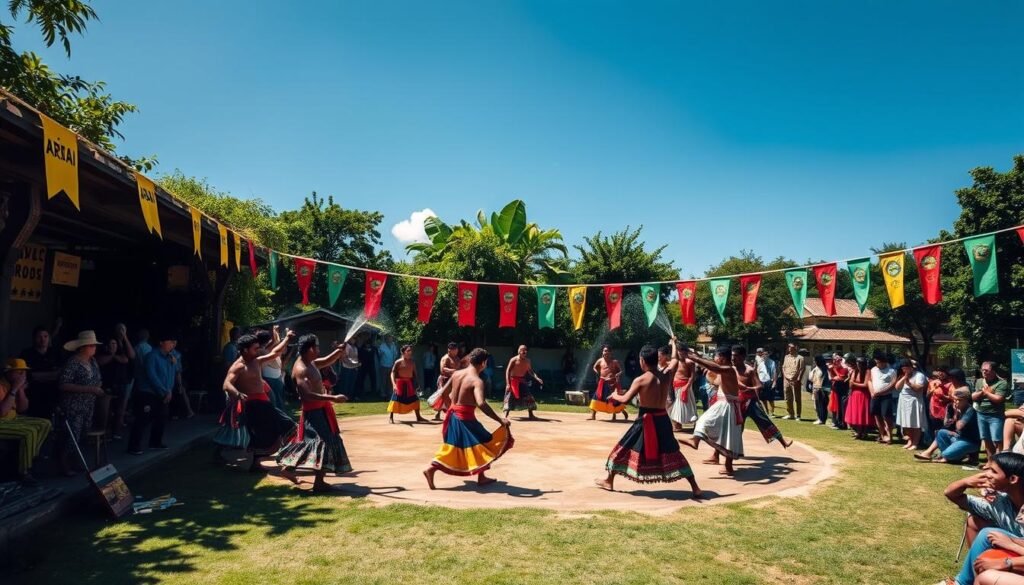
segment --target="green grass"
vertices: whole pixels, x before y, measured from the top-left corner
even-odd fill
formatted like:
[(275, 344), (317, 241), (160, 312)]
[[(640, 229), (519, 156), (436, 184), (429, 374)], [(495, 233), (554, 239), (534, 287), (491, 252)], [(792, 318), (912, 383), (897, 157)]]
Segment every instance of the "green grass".
[[(809, 583), (929, 583), (956, 572), (954, 558), (964, 516), (942, 497), (943, 487), (967, 473), (958, 467), (917, 463), (902, 449), (852, 441), (846, 433), (804, 423), (779, 421), (785, 434), (839, 458), (839, 475), (804, 498), (766, 498), (735, 504), (685, 508), (669, 517), (656, 518), (620, 511), (568, 517), (526, 507), (513, 510), (457, 510), (401, 504), (377, 507), (361, 498), (306, 496), (253, 475), (224, 470), (209, 464), (209, 449), (198, 449), (180, 456), (164, 468), (132, 482), (133, 491), (150, 497), (170, 492), (187, 505), (112, 524), (86, 512), (61, 521), (33, 538), (17, 560), (20, 581), (53, 584), (179, 583), (183, 584), (464, 583), (512, 584), (783, 583), (794, 585)], [(342, 417), (384, 413), (384, 402), (344, 404), (337, 408)], [(583, 412), (585, 408), (546, 405), (544, 409)]]

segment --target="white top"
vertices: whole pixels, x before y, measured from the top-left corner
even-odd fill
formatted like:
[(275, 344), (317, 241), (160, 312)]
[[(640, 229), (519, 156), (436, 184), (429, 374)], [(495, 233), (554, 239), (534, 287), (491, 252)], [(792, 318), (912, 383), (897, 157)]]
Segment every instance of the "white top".
[(812, 388), (819, 390), (823, 387), (825, 377), (823, 373), (819, 367), (814, 367), (811, 373), (810, 379)]
[(896, 380), (896, 372), (893, 368), (888, 366), (884, 369), (880, 369), (876, 366), (871, 369), (870, 373), (871, 375), (872, 387), (876, 395), (882, 395), (889, 394)]
[(919, 398), (921, 397), (923, 392), (927, 389), (927, 379), (925, 375), (919, 371), (916, 371), (911, 377), (909, 381), (916, 385), (922, 386), (920, 390), (914, 390), (909, 383), (905, 383), (901, 389), (901, 394)]
[(276, 358), (267, 362), (262, 365), (262, 378), (279, 379), (283, 376), (281, 358)]
[(763, 383), (771, 382), (773, 377), (775, 374), (777, 367), (774, 361), (768, 357), (763, 358), (756, 358), (757, 373), (759, 380)]

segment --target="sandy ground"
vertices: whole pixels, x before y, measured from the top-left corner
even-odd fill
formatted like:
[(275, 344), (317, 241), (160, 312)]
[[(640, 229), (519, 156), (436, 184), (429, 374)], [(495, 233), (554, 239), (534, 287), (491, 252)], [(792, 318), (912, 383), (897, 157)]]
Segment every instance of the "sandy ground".
[[(654, 515), (670, 514), (682, 507), (734, 502), (771, 495), (787, 497), (808, 495), (813, 486), (835, 475), (834, 458), (797, 442), (787, 450), (777, 443), (766, 444), (758, 432), (747, 430), (744, 436), (745, 458), (736, 463), (735, 478), (721, 477), (717, 466), (700, 463), (712, 453), (705, 444), (697, 451), (682, 446), (706, 499), (694, 502), (685, 480), (667, 484), (638, 484), (616, 476), (615, 493), (595, 488), (593, 479), (603, 477), (605, 459), (630, 423), (611, 422), (608, 415), (600, 415), (597, 421), (587, 420), (588, 415), (562, 412), (537, 412), (543, 421), (531, 421), (512, 412), (515, 447), (493, 465), (488, 474), (499, 481), (479, 489), (474, 479), (436, 473), (436, 490), (430, 491), (422, 474), (441, 442), (441, 422), (412, 424), (412, 415), (396, 416), (396, 424), (388, 424), (386, 415), (345, 418), (340, 421), (343, 438), (355, 471), (340, 477), (326, 476), (338, 495), (362, 497), (379, 504), (398, 503), (445, 506), (455, 508), (505, 508), (526, 506), (575, 513), (603, 510), (626, 510)], [(303, 475), (299, 490), (311, 488), (312, 475)], [(481, 415), (485, 427), (494, 428), (494, 422)]]

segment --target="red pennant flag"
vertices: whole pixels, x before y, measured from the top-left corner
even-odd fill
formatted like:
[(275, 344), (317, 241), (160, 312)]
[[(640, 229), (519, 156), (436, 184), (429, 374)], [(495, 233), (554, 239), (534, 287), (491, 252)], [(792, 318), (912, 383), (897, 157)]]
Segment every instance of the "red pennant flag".
[(695, 307), (696, 281), (677, 282), (677, 291), (679, 300), (682, 324), (690, 326), (696, 326)]
[(475, 317), (477, 301), (477, 283), (470, 283), (460, 282), (458, 285), (458, 326), (475, 326)]
[(253, 244), (251, 240), (247, 240), (248, 251), (249, 259), (249, 264), (251, 271), (253, 277), (256, 278), (258, 274), (256, 259), (255, 254), (255, 249)]
[(751, 323), (757, 320), (757, 311), (756, 302), (762, 278), (761, 275), (742, 275), (739, 279), (742, 294), (743, 316), (743, 323)]
[(295, 258), (294, 261), (296, 272), (297, 283), (302, 294), (302, 305), (309, 305), (309, 290), (316, 265), (315, 260), (300, 258)]
[(604, 291), (609, 323), (609, 330), (614, 330), (620, 327), (621, 323), (621, 313), (622, 291), (621, 285), (605, 286)]
[(1024, 227), (1020, 227), (1016, 229), (1016, 230), (1022, 242), (1023, 244), (1024, 242)]
[(942, 300), (941, 281), (941, 245), (936, 245), (915, 248), (913, 252), (917, 265), (923, 296), (927, 304), (937, 304)]
[(367, 271), (366, 274), (364, 311), (367, 319), (374, 318), (379, 312), (381, 304), (383, 292), (387, 279), (387, 275), (379, 272)]
[(420, 278), (419, 283), (418, 319), (421, 323), (428, 324), (438, 289), (438, 279)]
[(516, 323), (517, 309), (518, 287), (514, 285), (499, 285), (500, 307), (500, 318), (499, 327), (515, 327)]
[(813, 266), (814, 277), (815, 277), (817, 289), (825, 311), (828, 316), (835, 316), (835, 291), (836, 285), (837, 267), (835, 263)]

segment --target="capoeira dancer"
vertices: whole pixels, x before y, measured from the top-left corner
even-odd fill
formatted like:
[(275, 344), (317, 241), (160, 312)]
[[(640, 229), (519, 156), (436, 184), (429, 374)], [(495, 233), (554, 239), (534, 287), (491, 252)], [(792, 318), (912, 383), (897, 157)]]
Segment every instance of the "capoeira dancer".
[[(435, 455), (431, 465), (423, 473), (431, 490), (435, 489), (434, 476), (437, 471), (456, 476), (478, 475), (478, 486), (488, 485), (496, 480), (485, 476), (485, 471), (513, 445), (509, 419), (498, 416), (486, 402), (485, 384), (479, 374), (486, 366), (488, 352), (478, 347), (468, 354), (470, 366), (454, 373), (445, 388), (445, 392), (451, 395), (451, 404), (442, 429), (443, 443)], [(477, 408), (502, 426), (490, 434), (475, 417)]]
[(543, 380), (533, 371), (531, 362), (527, 356), (527, 349), (526, 345), (519, 345), (517, 355), (510, 359), (506, 368), (506, 386), (503, 405), (504, 416), (507, 418), (511, 410), (517, 410), (523, 408), (527, 409), (529, 420), (536, 420), (534, 413), (537, 407), (532, 391), (532, 382), (535, 381), (543, 386)]
[(593, 366), (593, 370), (598, 376), (597, 386), (594, 397), (590, 401), (589, 407), (591, 411), (590, 420), (595, 420), (597, 412), (610, 413), (614, 422), (618, 413), (622, 413), (625, 420), (629, 420), (626, 410), (626, 404), (614, 401), (609, 398), (612, 393), (621, 391), (621, 380), (622, 370), (619, 362), (612, 357), (609, 345), (603, 345), (601, 356)]
[(692, 471), (673, 436), (670, 422), (665, 407), (671, 375), (659, 371), (657, 350), (650, 346), (645, 346), (640, 353), (640, 362), (643, 373), (632, 381), (630, 389), (624, 394), (615, 391), (611, 398), (627, 404), (634, 396), (639, 396), (639, 415), (611, 452), (606, 463), (607, 477), (595, 481), (596, 485), (611, 492), (614, 488), (613, 483), (616, 474), (640, 483), (670, 482), (685, 479), (689, 482), (694, 498), (700, 498), (702, 493), (697, 484)]
[(415, 381), (416, 373), (416, 367), (413, 358), (413, 349), (411, 345), (404, 345), (401, 349), (401, 358), (395, 361), (390, 374), (393, 392), (387, 408), (389, 415), (389, 423), (394, 424), (394, 413), (405, 414), (413, 411), (416, 416), (416, 422), (427, 422), (420, 414), (420, 400), (417, 394)]
[(683, 426), (693, 424), (697, 419), (695, 393), (693, 389), (694, 374), (695, 364), (679, 354), (678, 344), (673, 339), (672, 346), (672, 361), (676, 362), (672, 383), (672, 404), (669, 410), (669, 416), (673, 423), (673, 430), (679, 432), (683, 430)]
[(730, 355), (745, 357), (745, 349), (741, 346), (734, 346), (731, 351), (727, 348), (720, 348), (716, 353), (714, 361), (705, 359), (687, 350), (683, 352), (685, 357), (713, 372), (718, 374), (719, 395), (714, 404), (698, 418), (692, 438), (678, 441), (696, 450), (702, 440), (726, 458), (723, 475), (734, 475), (733, 460), (743, 456), (743, 422), (742, 401), (739, 395), (738, 373), (730, 360)]
[(345, 355), (345, 347), (338, 348), (326, 357), (321, 357), (317, 336), (311, 334), (301, 337), (298, 343), (298, 357), (292, 369), (292, 376), (302, 404), (298, 434), (293, 442), (281, 447), (276, 456), (277, 463), (282, 467), (281, 475), (296, 483), (300, 483), (295, 471), (300, 468), (314, 469), (315, 473), (313, 492), (329, 491), (332, 487), (324, 481), (325, 472), (330, 471), (337, 475), (349, 472), (352, 468), (341, 436), (333, 404), (346, 402), (348, 398), (344, 394), (333, 395), (324, 386), (320, 370), (329, 366)]
[(437, 382), (437, 390), (428, 398), (428, 402), (435, 413), (433, 420), (440, 420), (441, 413), (447, 410), (450, 404), (450, 394), (441, 391), (455, 372), (462, 367), (458, 344), (454, 342), (450, 342), (447, 346), (447, 353), (440, 359), (440, 372)]

